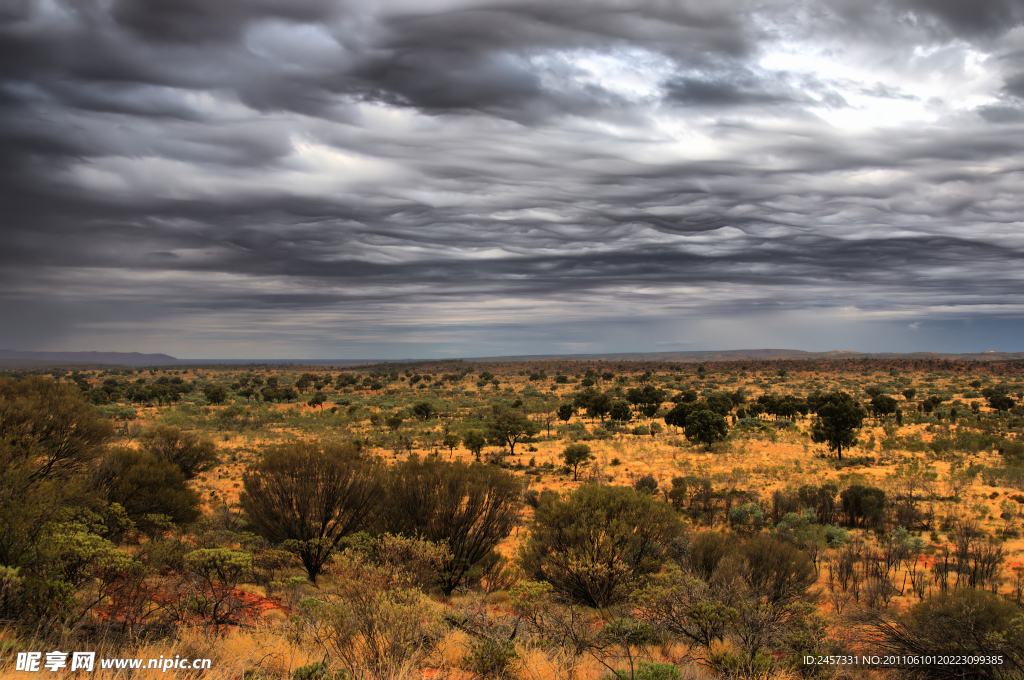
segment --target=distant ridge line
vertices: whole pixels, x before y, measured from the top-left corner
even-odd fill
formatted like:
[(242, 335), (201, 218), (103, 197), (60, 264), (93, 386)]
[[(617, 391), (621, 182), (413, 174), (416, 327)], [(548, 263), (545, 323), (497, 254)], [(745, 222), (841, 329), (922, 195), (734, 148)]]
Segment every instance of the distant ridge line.
[(259, 360), (237, 359), (181, 359), (165, 354), (149, 354), (134, 352), (39, 352), (0, 349), (0, 367), (35, 367), (81, 365), (156, 366), (292, 364), (304, 365), (357, 366), (393, 363), (430, 363), (460, 361), (473, 362), (578, 361), (655, 361), (689, 363), (770, 360), (797, 360), (858, 359), (862, 358), (919, 360), (926, 359), (975, 361), (1013, 361), (1024, 360), (1024, 352), (1006, 352), (990, 351), (974, 353), (913, 352), (907, 353), (884, 352), (876, 353), (836, 350), (823, 352), (783, 349), (721, 350), (572, 354), (541, 354), (482, 357), (415, 359), (364, 359), (360, 360), (282, 359)]
[(720, 350), (641, 353), (609, 353), (554, 355), (530, 355), (466, 358), (465, 361), (481, 361), (504, 362), (550, 360), (607, 361), (670, 361), (686, 363), (700, 362), (756, 360), (807, 360), (873, 358), (880, 359), (936, 359), (992, 361), (1024, 360), (1024, 352), (1013, 353), (989, 351), (978, 353), (957, 353), (923, 352), (900, 353), (890, 352), (875, 353), (838, 350), (820, 352), (780, 349), (758, 349), (754, 350)]
[(144, 366), (176, 364), (180, 362), (177, 358), (164, 354), (145, 354), (137, 352), (106, 352), (86, 351), (64, 352), (36, 351), (24, 351), (0, 349), (0, 363), (61, 364), (107, 364), (131, 366)]

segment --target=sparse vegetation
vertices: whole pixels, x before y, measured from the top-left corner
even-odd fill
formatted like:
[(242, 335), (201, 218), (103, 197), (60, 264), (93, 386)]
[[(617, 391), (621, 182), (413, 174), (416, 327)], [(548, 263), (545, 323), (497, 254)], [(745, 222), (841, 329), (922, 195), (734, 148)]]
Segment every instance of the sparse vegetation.
[[(0, 609), (12, 649), (101, 647), (117, 657), (207, 650), (233, 669), (215, 677), (331, 679), (364, 677), (645, 678), (790, 677), (825, 672), (802, 665), (803, 654), (940, 652), (1003, 654), (1003, 669), (971, 668), (972, 677), (1014, 677), (1024, 660), (1017, 622), (1024, 599), (1024, 504), (1024, 372), (1018, 364), (894, 360), (675, 364), (564, 361), (513, 363), (420, 362), (331, 370), (323, 367), (217, 367), (14, 373), (0, 379)], [(907, 668), (899, 676), (947, 677), (940, 668)], [(230, 649), (275, 649), (260, 659)]]

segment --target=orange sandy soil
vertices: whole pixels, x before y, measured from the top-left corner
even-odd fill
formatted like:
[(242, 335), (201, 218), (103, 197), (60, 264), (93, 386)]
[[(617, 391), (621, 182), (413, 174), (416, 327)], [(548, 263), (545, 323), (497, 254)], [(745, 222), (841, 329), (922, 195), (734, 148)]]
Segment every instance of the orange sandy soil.
[[(667, 491), (674, 476), (693, 474), (713, 477), (716, 488), (731, 487), (755, 492), (765, 501), (775, 489), (832, 481), (841, 486), (862, 482), (890, 490), (896, 470), (917, 458), (937, 475), (932, 487), (938, 497), (946, 496), (951, 464), (931, 454), (899, 450), (883, 451), (875, 444), (887, 436), (880, 425), (867, 420), (858, 440), (862, 443), (846, 456), (875, 456), (875, 464), (836, 470), (821, 445), (810, 443), (807, 418), (798, 420), (799, 431), (740, 433), (734, 430), (730, 440), (708, 451), (689, 445), (681, 434), (666, 426), (658, 436), (618, 434), (605, 441), (588, 441), (596, 460), (580, 472), (580, 482), (559, 470), (560, 455), (568, 440), (547, 440), (544, 422), (537, 442), (518, 445), (510, 462), (554, 463), (557, 468), (529, 478), (530, 488), (567, 492), (591, 478), (601, 478), (615, 484), (629, 484), (645, 474), (652, 474)], [(196, 487), (211, 509), (237, 505), (243, 471), (263, 447), (290, 437), (358, 436), (373, 432), (368, 420), (372, 410), (364, 407), (360, 412), (362, 421), (349, 423), (344, 430), (310, 431), (273, 426), (254, 431), (210, 433), (224, 453), (225, 463), (197, 479)], [(777, 395), (806, 393), (806, 382), (813, 379), (822, 390), (841, 389), (856, 391), (841, 380), (845, 378), (865, 387), (890, 380), (887, 372), (872, 374), (819, 375), (797, 374), (784, 381), (768, 374), (726, 380), (715, 389), (731, 391), (743, 386), (750, 401), (769, 390)], [(1022, 491), (1016, 488), (985, 486), (978, 477), (961, 494), (962, 502), (934, 501), (935, 528), (944, 515), (975, 519), (990, 535), (1004, 526), (999, 504)], [(471, 376), (456, 390), (449, 388), (412, 389), (398, 384), (390, 398), (399, 408), (426, 399), (449, 404), (473, 391)], [(534, 384), (519, 375), (501, 375), (503, 392), (488, 388), (476, 390), (477, 402), (485, 407), (488, 400), (498, 398), (510, 401)], [(1024, 562), (1024, 537), (1004, 541), (1005, 554), (1003, 593), (1010, 590), (1014, 570)], [(289, 412), (302, 419), (324, 418), (326, 413), (300, 404), (274, 404), (269, 407), (276, 412)], [(504, 555), (514, 556), (533, 510), (523, 508), (524, 525), (498, 548)], [(352, 390), (344, 394), (326, 390), (327, 408), (344, 398), (357, 403), (378, 394)], [(136, 428), (155, 422), (175, 407), (140, 408)], [(963, 456), (965, 464), (1000, 465), (999, 455), (992, 451)], [(898, 429), (898, 437), (918, 433), (926, 443), (935, 435), (925, 425), (906, 425)], [(440, 433), (440, 420), (423, 424), (407, 420), (408, 432), (421, 436), (427, 429)], [(823, 594), (819, 606), (825, 613), (834, 610), (826, 589), (827, 569), (823, 566), (819, 583)], [(288, 615), (281, 603), (254, 595), (263, 611)], [(546, 392), (551, 380), (543, 384), (541, 394), (555, 393), (564, 402), (577, 386), (558, 386)], [(946, 535), (938, 530), (935, 543), (929, 533), (922, 534), (927, 544), (939, 549), (950, 544)], [(218, 379), (219, 373), (213, 370), (193, 370), (187, 379)], [(929, 387), (944, 387), (971, 377), (957, 376), (934, 381)], [(448, 450), (427, 448), (420, 444), (415, 452), (421, 456), (436, 451), (446, 460), (450, 458)], [(917, 600), (909, 594), (893, 599), (892, 608), (903, 607)], [(455, 449), (453, 459), (471, 461), (473, 456), (461, 446)], [(970, 401), (959, 390), (953, 396), (965, 410)], [(924, 374), (905, 373), (920, 389)], [(925, 570), (931, 567), (934, 557), (924, 556), (918, 568)], [(873, 540), (867, 533), (853, 530), (850, 536)], [(384, 460), (395, 460), (391, 451), (378, 450)], [(226, 406), (203, 407), (212, 416)], [(909, 416), (913, 406), (896, 397)], [(1010, 524), (1020, 530), (1020, 510)], [(628, 426), (649, 425), (652, 421), (639, 419)], [(835, 551), (824, 551), (823, 560), (830, 560)], [(612, 384), (599, 381), (598, 388), (606, 389)], [(423, 677), (440, 677), (436, 670)], [(590, 428), (598, 423), (582, 420)], [(290, 376), (284, 375), (281, 382), (287, 384)]]

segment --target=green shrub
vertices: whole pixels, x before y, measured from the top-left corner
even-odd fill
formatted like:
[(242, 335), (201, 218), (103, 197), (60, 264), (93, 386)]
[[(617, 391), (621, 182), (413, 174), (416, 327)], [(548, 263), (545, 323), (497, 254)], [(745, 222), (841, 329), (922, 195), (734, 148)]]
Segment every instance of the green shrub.
[(316, 662), (296, 669), (292, 674), (292, 680), (349, 680), (352, 676), (349, 672), (343, 669), (331, 671), (324, 662)]
[(848, 523), (852, 526), (876, 527), (883, 521), (886, 504), (886, 493), (877, 487), (855, 484), (840, 492), (840, 501), (842, 509), (846, 515)]
[(140, 443), (143, 450), (161, 460), (169, 462), (179, 468), (188, 480), (194, 479), (197, 475), (214, 467), (218, 461), (216, 446), (212, 440), (201, 437), (193, 432), (187, 432), (175, 427), (157, 425), (140, 434)]
[(923, 680), (970, 677), (975, 678), (1017, 677), (1014, 672), (1000, 673), (1002, 669), (1019, 669), (1024, 662), (1024, 637), (1020, 625), (1024, 611), (1014, 603), (999, 596), (980, 589), (962, 588), (931, 597), (914, 606), (899, 619), (879, 616), (873, 622), (882, 644), (882, 653), (901, 655), (958, 655), (1001, 656), (1003, 664), (998, 666), (984, 665), (962, 666), (911, 666), (901, 670), (901, 676)]
[(634, 489), (642, 493), (651, 494), (655, 493), (658, 489), (658, 483), (656, 478), (651, 474), (647, 474), (637, 479), (634, 483)]
[(324, 590), (328, 601), (309, 598), (299, 603), (300, 616), (311, 624), (331, 655), (355, 677), (388, 677), (419, 662), (432, 652), (443, 633), (441, 608), (415, 587), (410, 587), (408, 578), (403, 572), (388, 565), (374, 565), (357, 553), (347, 552), (335, 561), (340, 577)]
[(747, 680), (754, 680), (762, 678), (768, 678), (772, 670), (773, 660), (770, 654), (763, 650), (758, 650), (752, 655), (744, 650), (731, 650), (727, 649), (712, 652), (709, 660), (712, 666), (724, 676), (730, 678), (743, 678)]
[(761, 530), (766, 524), (765, 517), (762, 509), (758, 503), (751, 502), (741, 505), (735, 506), (730, 509), (728, 518), (731, 527), (737, 531), (746, 532), (756, 532)]
[(576, 490), (568, 497), (539, 505), (535, 513), (534, 525), (519, 555), (524, 571), (538, 581), (547, 581), (566, 598), (592, 606), (602, 606), (621, 600), (636, 582), (659, 570), (667, 557), (664, 546), (681, 532), (680, 520), (672, 508), (648, 495), (625, 487), (588, 485)]
[(178, 525), (194, 522), (200, 515), (198, 494), (188, 486), (186, 476), (177, 466), (166, 460), (161, 460), (146, 452), (123, 448), (112, 449), (104, 457), (95, 476), (96, 487), (102, 491), (107, 501), (121, 505), (128, 516), (142, 532), (151, 534), (163, 527), (154, 516), (162, 515)]
[(489, 638), (483, 638), (479, 642), (471, 643), (469, 653), (462, 658), (462, 668), (477, 677), (484, 678), (501, 678), (506, 676), (518, 655), (512, 640), (497, 640)]
[(631, 674), (629, 670), (619, 669), (615, 670), (612, 674), (607, 675), (601, 680), (678, 680), (682, 678), (682, 674), (679, 668), (673, 664), (669, 663), (645, 662), (640, 662), (638, 668)]

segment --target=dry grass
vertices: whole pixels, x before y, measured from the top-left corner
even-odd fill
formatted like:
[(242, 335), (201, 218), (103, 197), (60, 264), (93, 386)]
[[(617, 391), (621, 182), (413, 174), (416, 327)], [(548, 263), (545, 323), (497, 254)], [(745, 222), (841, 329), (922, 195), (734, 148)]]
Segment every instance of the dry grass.
[[(885, 435), (882, 428), (868, 421), (860, 436), (862, 445), (847, 455), (877, 457), (876, 465), (835, 469), (830, 459), (819, 457), (823, 449), (809, 441), (806, 418), (799, 423), (801, 431), (735, 433), (732, 439), (711, 452), (690, 445), (670, 426), (657, 436), (617, 434), (608, 439), (588, 441), (596, 460), (578, 482), (558, 470), (562, 451), (568, 440), (544, 438), (545, 429), (530, 451), (521, 443), (513, 460), (552, 463), (556, 468), (541, 470), (541, 481), (530, 478), (531, 488), (569, 492), (593, 475), (614, 483), (630, 485), (638, 478), (651, 473), (665, 490), (676, 475), (695, 474), (714, 478), (716, 488), (730, 485), (757, 493), (764, 501), (777, 489), (830, 481), (842, 486), (857, 482), (888, 488), (899, 466), (918, 459), (937, 474), (940, 488), (950, 474), (951, 463), (929, 454), (867, 447), (866, 442), (880, 442)], [(177, 641), (143, 645), (131, 654), (144, 658), (183, 656), (214, 659), (212, 670), (201, 675), (207, 680), (239, 679), (246, 670), (258, 668), (273, 677), (288, 677), (297, 668), (322, 660), (322, 650), (289, 642), (286, 615), (272, 609), (256, 629), (233, 631), (223, 638), (211, 639), (198, 630), (185, 630)], [(209, 431), (221, 449), (236, 454), (195, 484), (210, 509), (237, 503), (244, 466), (266, 445), (284, 438), (316, 436), (315, 429), (273, 425), (257, 431)], [(749, 375), (725, 380), (714, 389), (733, 390), (743, 387), (751, 399), (768, 391), (781, 395), (806, 391), (811, 380), (824, 391), (877, 384), (889, 380), (888, 373), (796, 375), (786, 380), (752, 371)], [(596, 680), (608, 672), (596, 660), (519, 644), (514, 676), (519, 679)], [(1002, 525), (999, 503), (1021, 492), (1011, 487), (989, 487), (977, 479), (963, 491), (961, 504), (941, 500), (934, 505), (938, 516), (961, 516), (976, 519), (989, 534)], [(406, 678), (468, 678), (461, 666), (472, 640), (462, 631), (449, 631), (428, 660), (424, 671), (405, 669), (399, 674)], [(411, 389), (401, 384), (392, 398), (398, 408), (425, 399), (451, 403), (457, 394), (450, 388)], [(1004, 542), (1009, 557), (1004, 574), (1024, 562), (1024, 537)], [(954, 399), (971, 402), (963, 396), (962, 377), (935, 379), (929, 386), (951, 392)], [(308, 408), (278, 403), (270, 409), (309, 420), (322, 416)], [(517, 394), (534, 385), (520, 375), (501, 375), (502, 386)], [(9, 652), (0, 657), (0, 678), (27, 678), (31, 675), (14, 672), (14, 655)], [(171, 409), (142, 408), (136, 425), (143, 427), (158, 421)], [(937, 434), (923, 425), (908, 424), (899, 429), (898, 436), (919, 435), (927, 443)], [(527, 531), (518, 530), (498, 547), (505, 556), (514, 556)], [(969, 462), (992, 466), (1000, 463), (999, 456), (990, 451), (964, 457)], [(369, 409), (363, 408), (361, 422), (350, 424), (353, 435), (370, 433)], [(511, 392), (476, 389), (481, 405), (495, 397), (511, 400)], [(193, 370), (187, 378), (218, 379), (223, 376), (215, 369)], [(702, 680), (710, 675), (696, 666), (686, 666), (684, 680)], [(460, 445), (450, 458), (470, 462), (474, 457)], [(561, 386), (549, 391), (564, 401), (575, 387)], [(99, 670), (90, 676), (102, 680), (125, 676)], [(114, 650), (83, 650), (114, 657), (124, 655)], [(925, 375), (905, 374), (924, 389)], [(912, 603), (910, 595), (893, 600), (894, 607)], [(346, 396), (359, 400), (367, 394), (329, 395), (329, 400)], [(414, 427), (439, 431), (439, 422)], [(532, 518), (532, 509), (523, 508), (524, 524)], [(826, 569), (822, 569), (819, 587), (825, 592)], [(13, 639), (10, 631), (0, 631), (0, 641)], [(265, 594), (263, 588), (245, 587), (250, 593)], [(377, 451), (387, 460), (394, 460), (391, 451)], [(828, 598), (822, 598), (822, 611), (829, 612)], [(671, 657), (682, 658), (684, 650), (672, 650)], [(1008, 577), (1001, 590), (1008, 592), (1012, 577)], [(937, 545), (949, 544), (941, 531)], [(864, 531), (850, 533), (873, 541)], [(450, 459), (447, 449), (440, 449), (442, 459)], [(211, 407), (208, 413), (215, 414), (225, 407)], [(630, 425), (648, 425), (650, 421), (640, 420)], [(475, 390), (468, 380), (461, 388)], [(601, 389), (612, 387), (611, 383), (599, 383)], [(416, 450), (421, 455), (430, 449), (421, 447)], [(598, 424), (583, 419), (588, 428)]]

